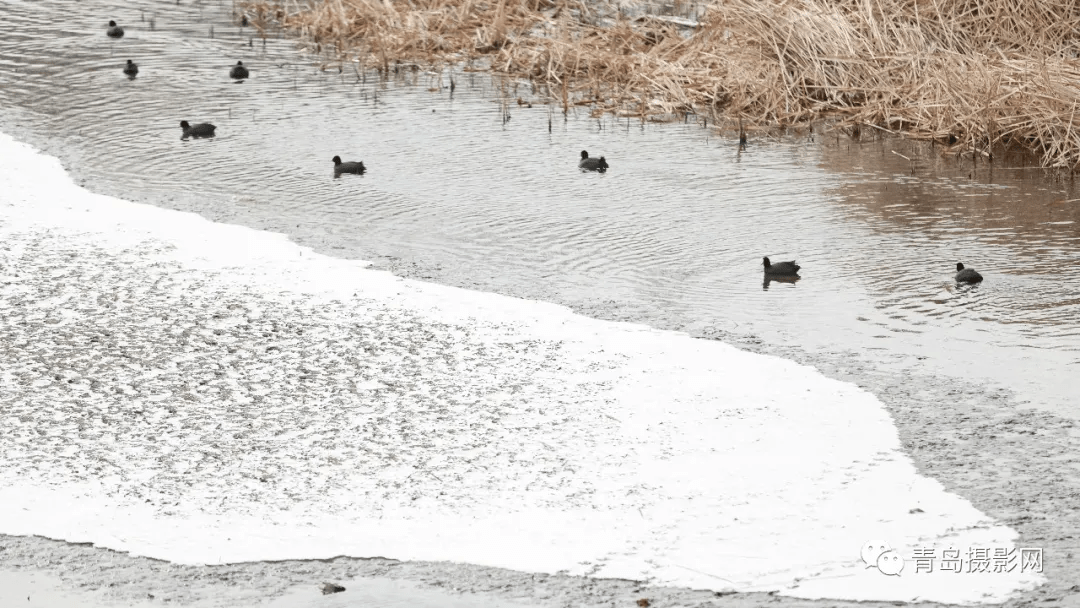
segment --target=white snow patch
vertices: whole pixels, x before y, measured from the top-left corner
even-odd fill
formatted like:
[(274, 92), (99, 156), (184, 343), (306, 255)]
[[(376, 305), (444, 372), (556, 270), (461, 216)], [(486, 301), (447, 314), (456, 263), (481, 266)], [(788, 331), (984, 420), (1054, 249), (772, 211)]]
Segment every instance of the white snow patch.
[[(1044, 581), (1034, 573), (917, 573), (911, 557), (917, 548), (1013, 547), (1016, 534), (916, 472), (886, 411), (873, 395), (794, 363), (643, 326), (585, 319), (562, 307), (406, 280), (364, 268), (367, 264), (315, 255), (283, 237), (89, 193), (73, 184), (58, 162), (0, 133), (0, 418), (0, 455), (0, 533), (61, 538), (183, 563), (364, 556), (457, 561), (522, 570), (639, 579), (655, 584), (723, 590), (770, 590), (801, 597), (995, 603)], [(900, 576), (886, 576), (859, 559), (864, 542), (881, 538), (909, 561)]]

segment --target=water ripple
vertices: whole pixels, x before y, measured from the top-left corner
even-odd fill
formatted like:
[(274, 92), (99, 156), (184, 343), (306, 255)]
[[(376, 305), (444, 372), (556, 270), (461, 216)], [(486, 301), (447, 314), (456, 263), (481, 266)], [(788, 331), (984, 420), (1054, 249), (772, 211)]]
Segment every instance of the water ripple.
[[(322, 71), (283, 39), (260, 40), (252, 30), (231, 24), (227, 2), (158, 3), (137, 9), (116, 0), (60, 1), (45, 3), (6, 2), (0, 17), (0, 95), (3, 128), (56, 142), (54, 152), (96, 190), (290, 234), (294, 239), (332, 253), (371, 259), (400, 273), (467, 287), (565, 303), (591, 314), (674, 328), (737, 327), (741, 333), (830, 351), (884, 349), (928, 359), (935, 372), (964, 363), (964, 373), (1002, 381), (1005, 366), (1046, 401), (1072, 401), (1056, 379), (1074, 369), (1080, 322), (1080, 277), (1074, 270), (1080, 249), (1080, 194), (1007, 156), (994, 167), (971, 167), (913, 142), (753, 137), (746, 151), (694, 124), (643, 125), (627, 119), (594, 119), (544, 106), (527, 85), (495, 84), (487, 75), (456, 71), (457, 91), (450, 96), (447, 75), (404, 69), (389, 84), (348, 69)], [(761, 256), (798, 260), (804, 267), (802, 281), (763, 283)], [(179, 120), (217, 124), (217, 138), (180, 142)], [(951, 280), (957, 260), (976, 268), (987, 278), (980, 287), (958, 287)], [(581, 149), (610, 159), (607, 174), (582, 174), (575, 167)], [(367, 175), (333, 178), (330, 157), (365, 161)], [(227, 74), (238, 59), (251, 69), (252, 78), (237, 84)], [(110, 17), (125, 27), (125, 38), (111, 42), (103, 32)], [(119, 71), (128, 58), (140, 65), (139, 77), (131, 82)]]

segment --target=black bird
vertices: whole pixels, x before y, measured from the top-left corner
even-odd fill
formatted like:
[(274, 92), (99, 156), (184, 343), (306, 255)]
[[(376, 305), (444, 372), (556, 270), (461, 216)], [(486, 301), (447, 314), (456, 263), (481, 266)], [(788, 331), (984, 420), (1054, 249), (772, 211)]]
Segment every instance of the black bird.
[(982, 282), (983, 278), (975, 269), (965, 268), (963, 264), (958, 262), (956, 266), (957, 274), (956, 272), (955, 279), (957, 282), (974, 283)]
[(334, 156), (332, 160), (334, 163), (334, 173), (336, 177), (343, 173), (362, 174), (366, 171), (366, 168), (362, 162), (342, 162), (340, 156)]
[(118, 39), (124, 37), (124, 32), (123, 28), (117, 25), (115, 21), (111, 20), (108, 22), (107, 36)]
[(590, 158), (587, 151), (581, 151), (581, 160), (579, 163), (579, 169), (586, 171), (595, 171), (603, 173), (608, 169), (608, 165), (604, 157), (602, 156), (598, 158)]
[(183, 131), (182, 139), (187, 139), (188, 137), (203, 138), (214, 137), (216, 128), (214, 125), (207, 123), (202, 123), (194, 125), (190, 125), (186, 120), (180, 122), (180, 125)]
[(123, 73), (129, 77), (134, 78), (138, 74), (139, 70), (137, 65), (133, 63), (133, 61), (129, 59), (123, 69)]
[(797, 274), (801, 267), (794, 261), (779, 262), (775, 264), (770, 263), (769, 257), (763, 257), (764, 274), (777, 275), (793, 275)]
[(236, 79), (245, 79), (249, 77), (249, 72), (247, 68), (243, 66), (242, 61), (238, 61), (236, 65), (232, 67), (229, 74), (231, 78)]

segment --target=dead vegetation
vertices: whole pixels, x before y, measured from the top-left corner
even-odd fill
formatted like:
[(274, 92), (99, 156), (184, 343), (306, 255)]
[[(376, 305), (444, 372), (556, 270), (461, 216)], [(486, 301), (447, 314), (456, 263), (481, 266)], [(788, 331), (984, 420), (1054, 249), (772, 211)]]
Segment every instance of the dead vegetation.
[(374, 68), (385, 73), (401, 62), (436, 67), (482, 63), (494, 72), (529, 79), (545, 88), (551, 100), (563, 106), (590, 104), (596, 111), (643, 118), (694, 112), (711, 121), (771, 128), (804, 124), (825, 117), (856, 128), (859, 124), (943, 143), (950, 152), (988, 158), (1008, 147), (1033, 150), (1046, 166), (1076, 169), (1080, 161), (1080, 125), (1074, 125), (1080, 93), (1080, 6), (1074, 3), (995, 0), (719, 0), (704, 7), (679, 2), (662, 7), (669, 17), (648, 15), (648, 5), (624, 0), (616, 4), (569, 0), (241, 0), (236, 9), (264, 32), (278, 26), (297, 36), (329, 62), (343, 62), (358, 71)]

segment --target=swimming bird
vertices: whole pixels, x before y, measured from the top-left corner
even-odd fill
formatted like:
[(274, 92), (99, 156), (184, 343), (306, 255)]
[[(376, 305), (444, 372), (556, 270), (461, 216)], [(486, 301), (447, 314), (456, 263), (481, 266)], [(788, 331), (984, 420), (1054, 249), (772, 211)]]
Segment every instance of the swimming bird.
[(604, 157), (602, 156), (598, 158), (590, 158), (587, 151), (581, 151), (581, 160), (579, 163), (579, 169), (587, 171), (595, 171), (603, 173), (607, 170), (608, 165)]
[(118, 39), (124, 37), (124, 32), (123, 28), (117, 25), (115, 21), (111, 20), (108, 22), (107, 36)]
[(133, 61), (129, 59), (123, 69), (123, 73), (129, 77), (133, 78), (137, 75), (139, 70), (137, 65), (133, 63)]
[(763, 260), (764, 271), (766, 274), (777, 275), (793, 275), (797, 274), (801, 267), (794, 261), (779, 262), (775, 264), (770, 263), (769, 257), (764, 257)]
[(958, 282), (975, 283), (981, 282), (983, 278), (978, 272), (970, 268), (965, 268), (963, 264), (958, 262), (956, 266), (957, 272), (954, 279)]
[(243, 66), (242, 61), (238, 61), (236, 65), (232, 67), (229, 74), (231, 78), (236, 79), (245, 79), (249, 77), (249, 72), (247, 68)]
[(201, 123), (192, 126), (185, 120), (180, 122), (180, 125), (183, 131), (182, 139), (186, 139), (189, 137), (201, 138), (214, 137), (216, 128), (214, 125), (207, 123)]
[(334, 171), (335, 177), (343, 173), (362, 174), (366, 171), (366, 168), (362, 162), (342, 162), (340, 156), (334, 156), (332, 160), (334, 163)]

